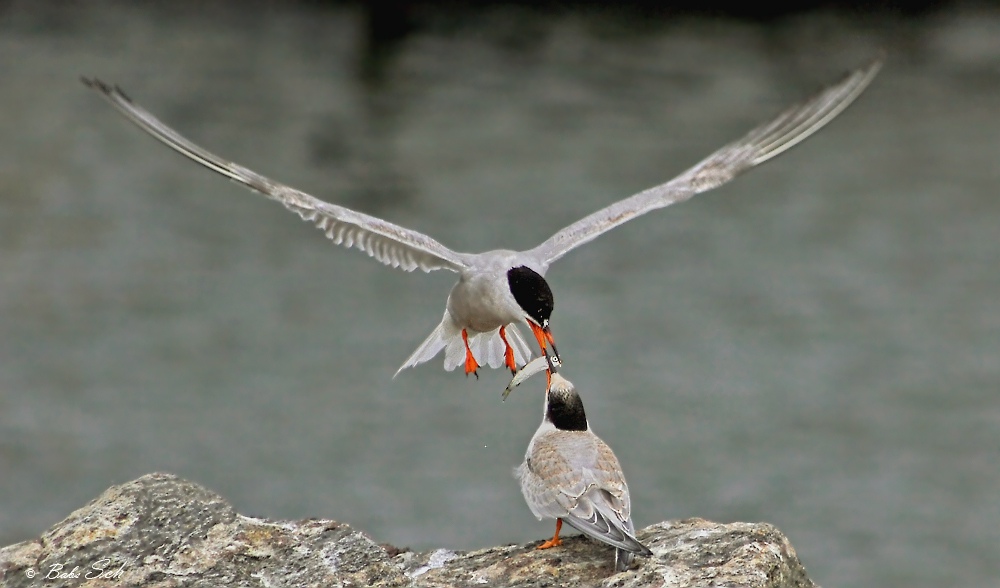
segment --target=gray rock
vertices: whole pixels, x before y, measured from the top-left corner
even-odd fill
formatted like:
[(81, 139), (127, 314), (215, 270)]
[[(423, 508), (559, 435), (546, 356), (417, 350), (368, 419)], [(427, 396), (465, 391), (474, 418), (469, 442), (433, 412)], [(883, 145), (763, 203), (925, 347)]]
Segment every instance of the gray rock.
[(328, 520), (270, 521), (241, 516), (221, 497), (198, 485), (167, 474), (152, 474), (110, 489), (35, 539), (0, 549), (0, 583), (6, 587), (118, 586), (133, 585), (162, 587), (181, 586), (397, 586), (420, 587), (499, 586), (549, 587), (570, 586), (725, 586), (814, 588), (787, 539), (771, 524), (720, 524), (698, 519), (659, 523), (641, 530), (637, 537), (655, 553), (653, 558), (637, 558), (633, 568), (615, 575), (613, 568), (613, 548), (577, 536), (564, 538), (563, 547), (540, 551), (535, 548), (539, 542), (460, 552), (441, 549), (419, 553), (380, 544), (346, 524)]

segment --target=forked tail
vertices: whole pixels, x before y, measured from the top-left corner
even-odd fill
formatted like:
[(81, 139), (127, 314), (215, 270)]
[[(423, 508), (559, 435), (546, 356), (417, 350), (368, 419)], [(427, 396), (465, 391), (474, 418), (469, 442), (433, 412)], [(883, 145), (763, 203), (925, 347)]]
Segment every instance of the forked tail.
[[(465, 363), (466, 351), (460, 328), (455, 323), (446, 310), (441, 322), (410, 356), (396, 372), (395, 377), (403, 370), (425, 362), (435, 357), (444, 349), (445, 353), (444, 364), (445, 370), (450, 371)], [(498, 368), (504, 365), (505, 347), (497, 329), (489, 332), (469, 333), (469, 346), (476, 360), (482, 365), (487, 365), (492, 368)], [(515, 325), (510, 323), (506, 328), (507, 339), (513, 350), (516, 363), (521, 367), (532, 357), (531, 349)]]
[[(461, 332), (454, 323), (446, 309), (441, 322), (409, 357), (392, 377), (395, 378), (403, 370), (427, 361), (433, 358), (443, 349), (447, 347), (456, 340), (462, 346)], [(454, 369), (456, 364), (448, 368), (448, 359), (451, 349), (446, 356), (445, 365), (448, 370)], [(462, 357), (464, 361), (464, 345), (462, 349), (463, 353)]]
[[(474, 356), (481, 365), (486, 365), (494, 369), (505, 366), (505, 353), (506, 349), (498, 329), (488, 332), (477, 333), (469, 336), (469, 346)], [(526, 364), (531, 358), (531, 350), (515, 324), (505, 325), (507, 340), (513, 350), (515, 363), (520, 367)], [(448, 359), (446, 354), (445, 369), (450, 370)], [(464, 347), (458, 349), (464, 353)]]

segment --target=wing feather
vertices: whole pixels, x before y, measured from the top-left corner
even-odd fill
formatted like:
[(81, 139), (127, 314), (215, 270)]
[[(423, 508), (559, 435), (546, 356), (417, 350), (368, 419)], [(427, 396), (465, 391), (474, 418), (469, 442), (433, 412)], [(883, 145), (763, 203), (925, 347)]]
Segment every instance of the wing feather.
[(560, 518), (581, 532), (595, 539), (633, 553), (649, 554), (649, 550), (634, 537), (634, 528), (631, 521), (628, 489), (616, 457), (603, 441), (589, 433), (558, 431), (550, 431), (533, 440), (533, 449), (515, 473), (521, 482), (522, 492), (531, 510), (537, 517)]
[(468, 267), (468, 255), (453, 251), (428, 236), (363, 213), (325, 202), (303, 192), (270, 179), (240, 165), (225, 160), (190, 141), (135, 103), (117, 87), (110, 86), (96, 79), (83, 78), (84, 84), (96, 90), (125, 117), (164, 144), (192, 160), (281, 204), (321, 230), (336, 244), (363, 251), (383, 264), (409, 271), (420, 269), (426, 272), (443, 269), (459, 272)]
[(723, 185), (749, 169), (773, 158), (808, 138), (847, 108), (868, 86), (883, 64), (880, 56), (865, 66), (850, 73), (838, 82), (822, 90), (810, 98), (791, 107), (773, 119), (757, 127), (740, 139), (725, 146), (669, 182), (650, 188), (602, 209), (562, 229), (530, 252), (547, 266), (571, 250), (630, 220), (653, 210), (686, 200), (697, 194)]

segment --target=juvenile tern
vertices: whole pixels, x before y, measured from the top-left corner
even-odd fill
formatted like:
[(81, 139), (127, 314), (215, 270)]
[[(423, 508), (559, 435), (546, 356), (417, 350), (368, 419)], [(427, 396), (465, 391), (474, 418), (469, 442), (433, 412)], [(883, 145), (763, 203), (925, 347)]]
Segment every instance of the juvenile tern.
[(722, 148), (673, 179), (619, 201), (570, 224), (533, 249), (518, 251), (500, 249), (477, 254), (456, 252), (424, 234), (363, 213), (323, 201), (222, 158), (193, 143), (131, 100), (122, 90), (96, 79), (82, 78), (83, 83), (97, 91), (124, 116), (164, 144), (192, 160), (279, 203), (322, 230), (336, 244), (359, 249), (384, 264), (408, 271), (451, 270), (460, 276), (450, 292), (442, 321), (396, 372), (428, 361), (444, 350), (444, 368), (449, 371), (462, 364), (468, 376), (484, 363), (494, 368), (504, 365), (513, 373), (533, 355), (515, 325), (522, 320), (529, 326), (543, 355), (549, 345), (555, 359), (559, 358), (550, 324), (555, 299), (544, 277), (551, 264), (573, 249), (640, 215), (684, 200), (727, 183), (741, 173), (784, 152), (819, 130), (852, 103), (870, 83), (882, 64), (876, 59)]
[(537, 549), (545, 549), (561, 545), (559, 534), (564, 521), (587, 536), (616, 547), (615, 566), (618, 571), (627, 570), (635, 554), (649, 556), (653, 553), (637, 540), (631, 518), (629, 491), (618, 460), (608, 445), (590, 430), (582, 401), (573, 384), (557, 373), (557, 366), (551, 363), (548, 367), (550, 379), (545, 396), (543, 420), (531, 439), (523, 462), (515, 471), (524, 497), (531, 511), (538, 519), (556, 518), (556, 529), (553, 537), (539, 545)]

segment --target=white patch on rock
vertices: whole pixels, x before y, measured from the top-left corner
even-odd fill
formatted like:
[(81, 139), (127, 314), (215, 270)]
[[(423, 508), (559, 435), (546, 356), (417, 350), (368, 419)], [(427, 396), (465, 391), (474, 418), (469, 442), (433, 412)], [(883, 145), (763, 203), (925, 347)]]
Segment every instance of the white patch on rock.
[(436, 549), (430, 556), (426, 565), (420, 567), (407, 574), (410, 578), (415, 578), (433, 569), (437, 569), (442, 567), (449, 561), (456, 558), (457, 554), (452, 551), (444, 549)]

